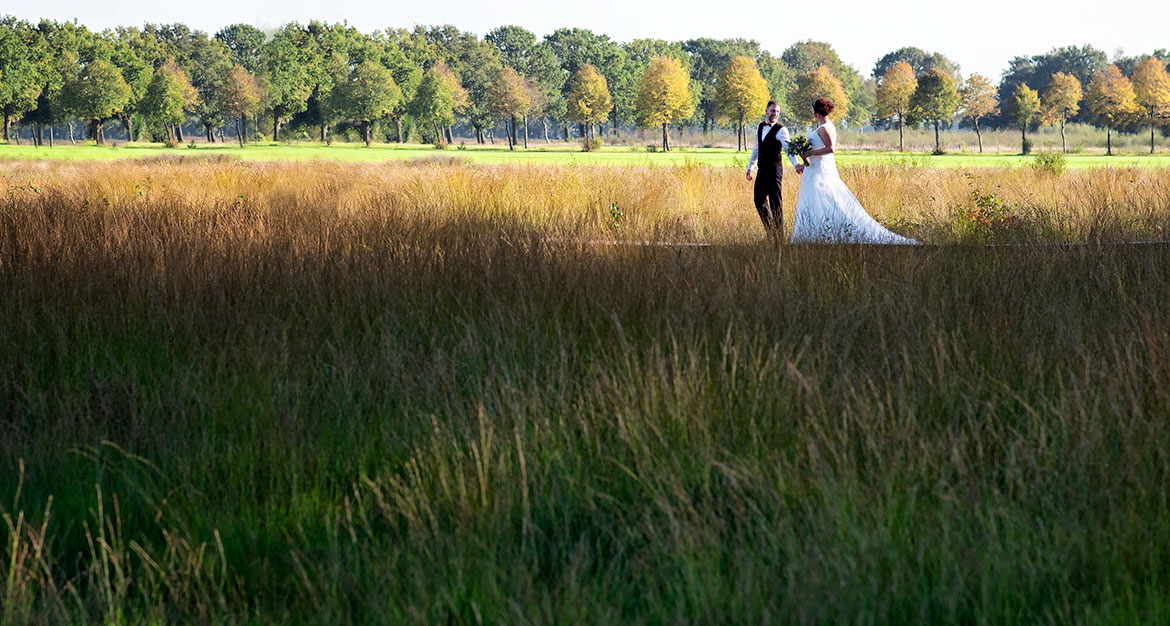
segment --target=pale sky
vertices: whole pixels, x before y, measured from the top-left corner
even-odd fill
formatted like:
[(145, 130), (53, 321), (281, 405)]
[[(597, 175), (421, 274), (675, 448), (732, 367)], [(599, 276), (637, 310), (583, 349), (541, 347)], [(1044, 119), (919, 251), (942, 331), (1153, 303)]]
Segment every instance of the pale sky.
[(385, 28), (449, 23), (480, 35), (503, 24), (518, 24), (542, 36), (560, 27), (584, 27), (622, 42), (641, 37), (680, 40), (698, 37), (755, 39), (776, 55), (795, 40), (814, 39), (830, 42), (846, 62), (868, 77), (878, 57), (907, 44), (943, 53), (960, 64), (964, 75), (979, 71), (997, 82), (1012, 56), (1045, 52), (1056, 46), (1090, 44), (1112, 56), (1118, 47), (1128, 55), (1149, 53), (1158, 48), (1170, 48), (1170, 3), (1165, 0), (1137, 0), (1113, 4), (1107, 0), (987, 0), (956, 3), (934, 0), (908, 0), (898, 3), (852, 0), (816, 3), (778, 2), (770, 4), (736, 1), (729, 2), (596, 0), (580, 2), (453, 0), (368, 2), (357, 0), (201, 0), (196, 2), (167, 0), (120, 0), (110, 3), (74, 0), (7, 0), (0, 13), (30, 19), (76, 20), (93, 29), (150, 22), (181, 22), (210, 34), (230, 23), (243, 22), (268, 30), (290, 21), (346, 21), (365, 33)]

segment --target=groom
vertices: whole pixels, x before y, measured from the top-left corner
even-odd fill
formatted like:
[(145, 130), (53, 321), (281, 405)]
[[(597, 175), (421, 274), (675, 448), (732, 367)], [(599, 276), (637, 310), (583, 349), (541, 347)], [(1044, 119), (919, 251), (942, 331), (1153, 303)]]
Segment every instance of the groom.
[[(769, 233), (777, 236), (781, 235), (783, 229), (781, 187), (783, 173), (782, 156), (786, 154), (790, 138), (789, 130), (779, 122), (779, 107), (775, 101), (769, 101), (765, 114), (766, 121), (759, 124), (756, 131), (756, 143), (748, 163), (746, 176), (748, 181), (753, 181), (752, 168), (758, 158), (759, 166), (754, 187), (754, 203), (765, 228)], [(796, 159), (794, 155), (787, 155), (798, 174), (803, 173), (804, 167)]]

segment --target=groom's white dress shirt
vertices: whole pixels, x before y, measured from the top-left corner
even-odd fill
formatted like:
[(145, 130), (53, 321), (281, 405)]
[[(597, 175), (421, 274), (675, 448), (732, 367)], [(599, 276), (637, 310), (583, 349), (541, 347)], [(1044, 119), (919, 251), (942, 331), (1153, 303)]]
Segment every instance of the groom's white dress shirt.
[[(771, 132), (774, 126), (758, 127), (756, 141), (747, 165), (747, 171), (750, 175), (753, 167), (758, 159), (759, 149), (759, 144), (765, 134)], [(787, 153), (791, 138), (787, 126), (782, 126), (778, 134), (778, 137), (781, 143), (781, 147), (794, 167), (798, 165), (795, 155)]]

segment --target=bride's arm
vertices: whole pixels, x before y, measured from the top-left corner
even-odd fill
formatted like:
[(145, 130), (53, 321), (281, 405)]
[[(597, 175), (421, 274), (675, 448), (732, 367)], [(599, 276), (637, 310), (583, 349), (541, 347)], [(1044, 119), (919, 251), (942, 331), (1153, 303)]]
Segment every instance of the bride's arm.
[(835, 149), (835, 137), (830, 134), (823, 125), (817, 131), (823, 142), (825, 147), (804, 152), (802, 156), (806, 157), (811, 157), (822, 156), (834, 153)]

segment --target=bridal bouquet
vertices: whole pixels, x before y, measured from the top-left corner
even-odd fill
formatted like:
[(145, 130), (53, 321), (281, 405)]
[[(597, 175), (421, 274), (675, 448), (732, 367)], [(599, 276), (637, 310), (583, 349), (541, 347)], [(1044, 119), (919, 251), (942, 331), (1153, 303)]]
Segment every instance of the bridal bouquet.
[[(796, 156), (800, 156), (803, 152), (813, 149), (807, 137), (803, 135), (797, 135), (791, 139), (788, 145), (787, 152), (789, 155)], [(805, 166), (809, 165), (809, 161), (803, 157), (800, 157)]]

